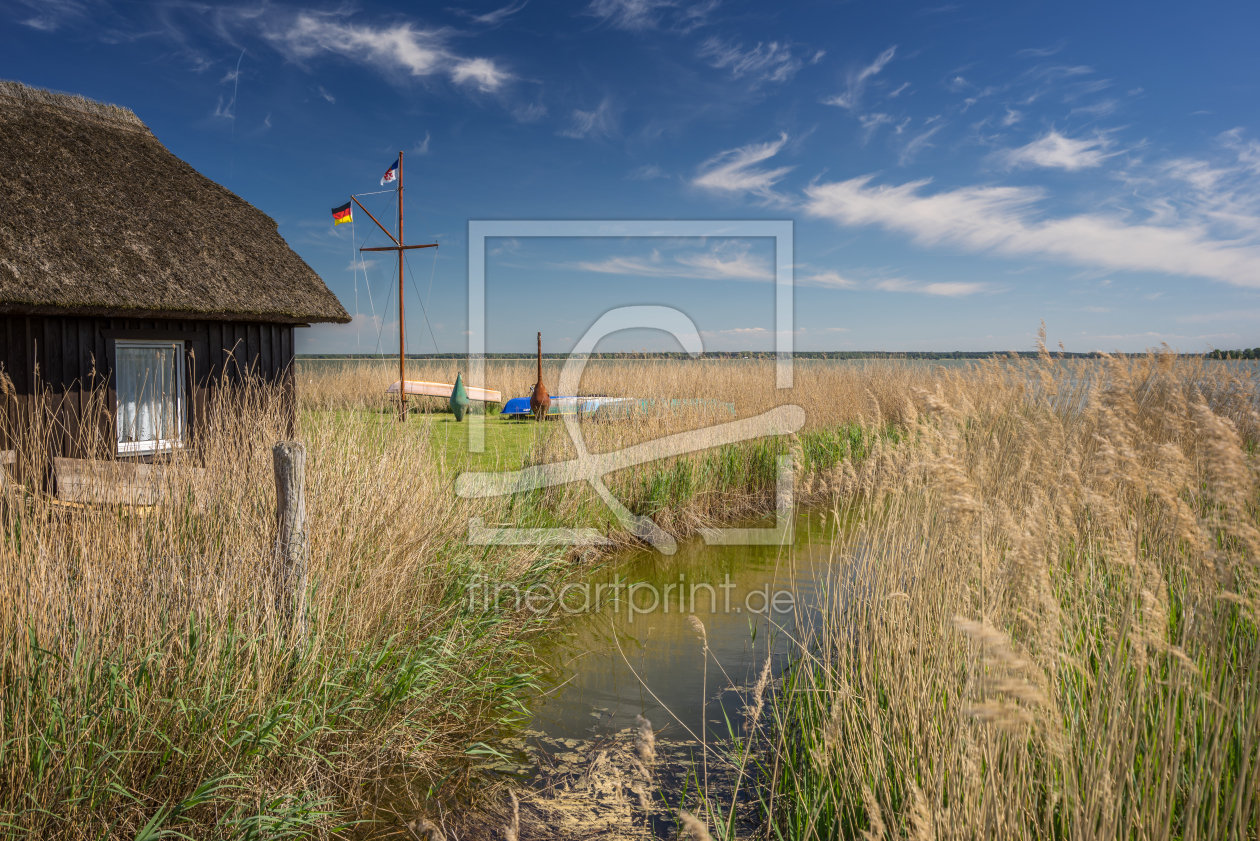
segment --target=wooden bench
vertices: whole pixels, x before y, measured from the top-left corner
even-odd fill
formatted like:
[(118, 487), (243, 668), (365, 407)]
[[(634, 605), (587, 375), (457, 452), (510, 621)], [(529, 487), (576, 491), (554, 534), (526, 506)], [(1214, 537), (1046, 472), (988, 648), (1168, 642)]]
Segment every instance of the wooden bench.
[(115, 461), (72, 459), (56, 457), (53, 462), (57, 498), (65, 502), (117, 504), (139, 506), (155, 505), (167, 499), (173, 489), (173, 479), (190, 477), (195, 497), (204, 482), (205, 470), (200, 468), (187, 468), (174, 472), (166, 465)]

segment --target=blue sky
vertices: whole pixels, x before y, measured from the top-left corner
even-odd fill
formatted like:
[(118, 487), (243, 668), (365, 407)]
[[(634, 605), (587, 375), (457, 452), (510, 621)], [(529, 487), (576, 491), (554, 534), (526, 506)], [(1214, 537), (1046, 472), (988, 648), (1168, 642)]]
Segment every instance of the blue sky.
[[(795, 344), (802, 350), (1029, 350), (1040, 319), (1069, 350), (1139, 350), (1165, 342), (1183, 351), (1260, 346), (1260, 64), (1254, 53), (1260, 3), (876, 2), (770, 4), (715, 0), (603, 0), (309, 5), (0, 0), (0, 76), (132, 107), (174, 153), (277, 219), (281, 232), (358, 317), (352, 325), (302, 330), (304, 352), (354, 352), (396, 348), (396, 269), (382, 256), (355, 271), (350, 226), (332, 227), (328, 208), (374, 189), (399, 148), (406, 151), (407, 240), (441, 242), (441, 249), (412, 252), (407, 304), (410, 351), (465, 350), (467, 233), (468, 219), (790, 219), (795, 222)], [(610, 306), (648, 303), (677, 306), (693, 318), (711, 350), (770, 349), (774, 325), (771, 240), (559, 239), (492, 240), (487, 249), (488, 350), (529, 350), (539, 329), (548, 351), (564, 351)], [(665, 336), (631, 333), (604, 340), (606, 350), (673, 349)], [(374, 213), (392, 214), (390, 194), (362, 198)], [(354, 230), (361, 246), (372, 224), (359, 213)]]

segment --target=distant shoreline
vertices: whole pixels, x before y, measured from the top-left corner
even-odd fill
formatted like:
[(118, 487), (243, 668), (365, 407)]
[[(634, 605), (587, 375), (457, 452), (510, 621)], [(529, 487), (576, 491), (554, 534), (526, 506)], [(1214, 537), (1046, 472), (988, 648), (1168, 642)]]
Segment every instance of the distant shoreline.
[[(936, 352), (848, 351), (822, 352), (799, 351), (792, 354), (794, 359), (824, 359), (828, 360), (871, 359), (940, 360), (957, 359), (987, 359), (999, 357), (1037, 358), (1037, 351), (968, 351)], [(587, 358), (610, 360), (662, 359), (681, 359), (690, 358), (685, 352), (629, 353), (590, 353)], [(297, 360), (397, 360), (398, 354), (296, 354)], [(744, 359), (775, 360), (775, 352), (743, 353), (739, 352), (705, 351), (701, 359)], [(405, 358), (413, 360), (438, 359), (467, 359), (467, 353), (442, 353), (438, 354), (408, 353)], [(520, 353), (485, 353), (482, 358), (495, 360), (536, 359), (536, 352)], [(1102, 358), (1103, 354), (1097, 351), (1081, 353), (1061, 352), (1051, 354), (1057, 358), (1084, 359)], [(544, 359), (567, 359), (571, 354), (559, 353), (543, 353)], [(1198, 358), (1211, 356), (1207, 353), (1177, 353), (1178, 358)]]

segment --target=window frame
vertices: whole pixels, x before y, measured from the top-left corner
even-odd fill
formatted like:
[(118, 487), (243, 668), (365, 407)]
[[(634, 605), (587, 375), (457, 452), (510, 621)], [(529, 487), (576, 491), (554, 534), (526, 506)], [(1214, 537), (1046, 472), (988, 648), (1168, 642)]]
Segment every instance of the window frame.
[[(186, 345), (183, 339), (129, 339), (117, 338), (114, 342), (115, 419), (114, 430), (118, 455), (127, 456), (148, 455), (175, 450), (184, 446), (188, 432), (186, 388)], [(155, 440), (126, 442), (118, 441), (118, 416), (120, 411), (118, 395), (121, 369), (118, 351), (127, 348), (158, 348), (176, 350), (175, 379), (175, 398), (176, 438), (159, 438)]]

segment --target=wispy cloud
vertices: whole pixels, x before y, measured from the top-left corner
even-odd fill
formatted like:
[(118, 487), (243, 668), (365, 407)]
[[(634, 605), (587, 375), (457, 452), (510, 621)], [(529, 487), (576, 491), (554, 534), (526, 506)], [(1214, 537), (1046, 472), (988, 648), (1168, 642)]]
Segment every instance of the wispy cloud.
[(564, 268), (608, 274), (663, 278), (667, 277), (765, 282), (773, 282), (775, 278), (774, 268), (766, 257), (753, 253), (750, 243), (739, 240), (718, 241), (704, 250), (688, 250), (666, 255), (655, 249), (648, 258), (619, 256), (597, 261), (587, 261), (568, 264)]
[(806, 189), (805, 213), (844, 226), (874, 225), (908, 235), (923, 246), (949, 246), (967, 251), (1043, 257), (1089, 266), (1205, 277), (1245, 287), (1260, 288), (1260, 246), (1214, 237), (1202, 223), (1169, 225), (1131, 224), (1123, 217), (1091, 213), (1054, 218), (1038, 218), (1037, 206), (1044, 196), (1042, 190), (1019, 187), (965, 187), (925, 195), (926, 179), (898, 185), (871, 186), (872, 175), (839, 182), (814, 184)]
[(20, 4), (34, 11), (34, 15), (19, 22), (23, 25), (43, 32), (53, 32), (69, 22), (86, 18), (88, 14), (87, 4), (74, 0), (37, 0), (33, 2), (28, 1)]
[(856, 109), (860, 104), (862, 94), (870, 78), (879, 73), (894, 57), (896, 49), (896, 44), (887, 49), (877, 57), (875, 61), (859, 70), (849, 74), (846, 92), (823, 100), (825, 104), (835, 105), (850, 110)]
[(1118, 102), (1113, 99), (1107, 99), (1091, 105), (1078, 107), (1071, 110), (1071, 115), (1083, 115), (1089, 117), (1097, 118), (1110, 115), (1116, 111), (1118, 107)]
[(985, 283), (971, 282), (918, 282), (902, 279), (887, 279), (875, 283), (874, 288), (883, 291), (924, 294), (939, 297), (963, 297), (987, 291), (988, 287)]
[(519, 106), (512, 111), (514, 118), (523, 123), (530, 123), (535, 122), (543, 118), (548, 112), (546, 106), (539, 103), (533, 103)]
[(861, 284), (857, 281), (843, 276), (836, 271), (828, 270), (821, 271), (808, 271), (796, 274), (795, 279), (795, 285), (802, 286), (814, 286), (828, 288), (849, 290), (860, 288)]
[(349, 22), (345, 13), (303, 11), (289, 17), (278, 14), (262, 22), (264, 37), (291, 60), (303, 62), (325, 55), (331, 54), (374, 67), (386, 73), (425, 77), (446, 74), (454, 83), (474, 87), (483, 92), (496, 91), (514, 77), (489, 58), (469, 58), (458, 55), (449, 46), (450, 34), (447, 30), (420, 28), (408, 22), (377, 26)]
[(318, 93), (327, 101), (331, 104), (336, 104), (336, 98), (322, 86), (318, 86)]
[(1100, 166), (1105, 159), (1115, 154), (1107, 152), (1115, 143), (1101, 132), (1089, 138), (1070, 138), (1052, 129), (1047, 134), (1022, 147), (1001, 152), (997, 156), (1007, 167), (1035, 167), (1056, 168), (1072, 171)]
[(489, 26), (497, 25), (507, 18), (522, 10), (527, 4), (528, 0), (522, 0), (518, 3), (513, 3), (484, 14), (476, 15), (460, 10), (455, 11), (465, 15), (473, 21), (477, 23)]
[(431, 134), (427, 130), (423, 141), (418, 141), (413, 148), (413, 154), (422, 155), (428, 155), (430, 148)]
[(741, 45), (725, 42), (714, 36), (705, 40), (699, 51), (699, 57), (708, 60), (713, 67), (729, 69), (735, 78), (749, 77), (756, 84), (787, 81), (801, 68), (802, 62), (792, 54), (790, 48), (777, 42), (759, 43), (753, 48), (745, 51)]
[(872, 113), (858, 117), (863, 130), (861, 143), (865, 145), (874, 133), (881, 125), (893, 123), (893, 118), (889, 115), (885, 113)]
[(781, 133), (779, 140), (758, 144), (753, 144), (722, 152), (702, 164), (698, 175), (691, 183), (696, 187), (713, 192), (731, 194), (751, 193), (766, 201), (778, 201), (782, 198), (771, 189), (794, 167), (781, 167), (770, 169), (761, 168), (756, 165), (775, 156), (788, 141), (787, 133)]
[(659, 165), (653, 164), (645, 164), (634, 169), (627, 173), (626, 178), (632, 180), (652, 180), (669, 177)]
[(899, 166), (906, 166), (924, 149), (931, 146), (931, 138), (944, 128), (945, 123), (938, 123), (934, 126), (920, 133), (906, 142), (899, 152), (898, 160)]
[(595, 110), (591, 111), (573, 110), (571, 117), (571, 123), (569, 127), (557, 133), (562, 136), (578, 139), (593, 137), (604, 137), (611, 136), (616, 130), (616, 118), (610, 98), (605, 98)]
[(1015, 57), (1048, 57), (1056, 54), (1062, 50), (1066, 44), (1066, 40), (1060, 40), (1054, 44), (1046, 47), (1030, 48), (1020, 50), (1015, 53)]
[(660, 24), (663, 12), (677, 5), (673, 0), (593, 0), (587, 8), (587, 13), (601, 18), (614, 27), (631, 31), (639, 31), (655, 28)]

